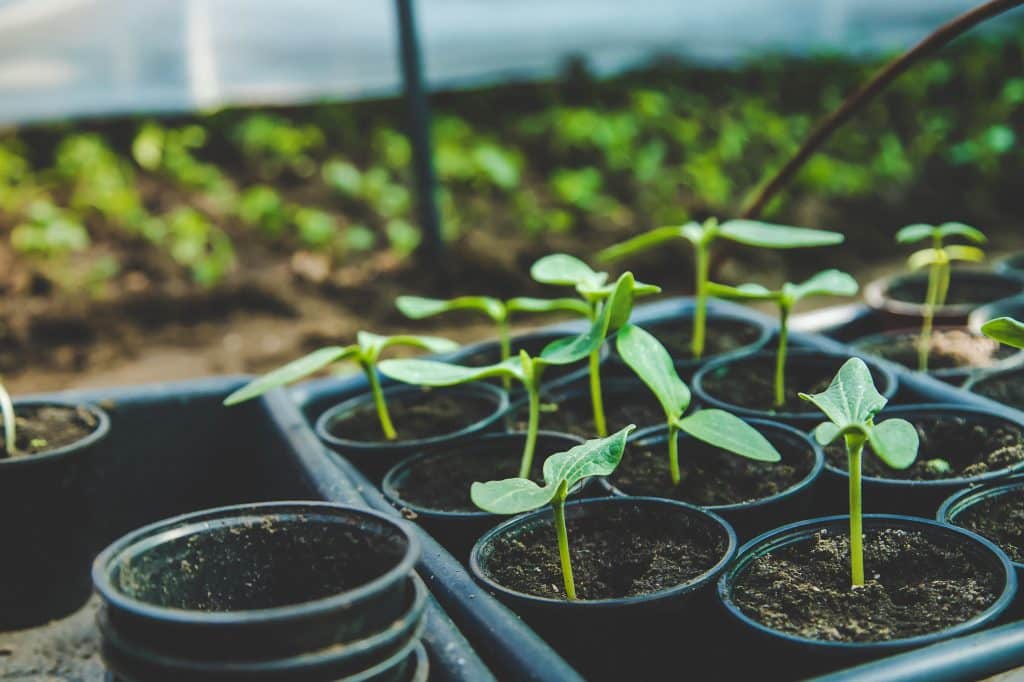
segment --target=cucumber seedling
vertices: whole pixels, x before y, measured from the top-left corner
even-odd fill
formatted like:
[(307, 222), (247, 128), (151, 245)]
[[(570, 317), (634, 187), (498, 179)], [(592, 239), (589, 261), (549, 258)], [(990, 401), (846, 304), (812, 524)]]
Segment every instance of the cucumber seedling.
[(671, 356), (661, 343), (647, 331), (634, 325), (627, 324), (620, 330), (616, 341), (618, 353), (624, 361), (650, 389), (661, 405), (666, 415), (670, 476), (674, 486), (681, 483), (677, 437), (680, 430), (703, 442), (737, 455), (762, 462), (778, 462), (782, 458), (771, 443), (757, 430), (734, 415), (718, 409), (705, 409), (683, 417), (691, 401), (691, 393), (676, 371)]
[(980, 262), (984, 260), (984, 252), (976, 246), (959, 244), (945, 246), (944, 241), (949, 237), (958, 236), (976, 244), (984, 244), (988, 238), (979, 230), (959, 222), (948, 222), (940, 225), (916, 224), (905, 226), (896, 233), (895, 240), (902, 245), (931, 239), (932, 246), (915, 252), (908, 257), (907, 264), (912, 271), (928, 267), (928, 277), (921, 331), (918, 340), (918, 371), (926, 371), (928, 367), (931, 339), (936, 309), (944, 305), (948, 292), (951, 274), (951, 263), (955, 261)]
[(852, 586), (864, 586), (861, 479), (862, 456), (865, 444), (870, 444), (872, 451), (889, 467), (900, 470), (908, 468), (916, 459), (919, 445), (918, 433), (912, 424), (902, 419), (889, 419), (876, 425), (873, 418), (887, 404), (887, 399), (876, 390), (868, 366), (859, 358), (851, 358), (845, 362), (824, 393), (810, 395), (801, 393), (800, 397), (816, 406), (829, 420), (818, 425), (814, 431), (816, 441), (824, 447), (843, 436), (848, 459), (851, 571)]
[(409, 346), (435, 353), (448, 352), (456, 349), (459, 345), (450, 340), (437, 337), (405, 335), (384, 336), (365, 331), (358, 331), (356, 343), (348, 346), (331, 346), (320, 349), (287, 364), (258, 378), (229, 395), (224, 401), (224, 405), (231, 406), (260, 396), (272, 389), (309, 376), (337, 362), (348, 361), (358, 364), (368, 380), (383, 434), (386, 440), (397, 440), (397, 433), (390, 416), (377, 371), (377, 365), (382, 351), (393, 346)]
[(712, 244), (719, 238), (749, 246), (774, 249), (792, 249), (835, 245), (843, 242), (844, 236), (840, 233), (822, 230), (786, 226), (749, 220), (731, 220), (721, 223), (715, 218), (709, 218), (702, 223), (691, 222), (681, 226), (669, 226), (658, 228), (602, 250), (597, 256), (598, 262), (612, 261), (653, 248), (669, 240), (684, 239), (693, 246), (695, 257), (695, 306), (691, 339), (691, 353), (694, 359), (700, 359), (704, 355), (706, 332), (706, 316)]
[[(573, 286), (585, 305), (584, 314), (592, 322), (598, 318), (605, 303), (622, 279), (608, 284), (608, 273), (595, 271), (579, 259), (567, 254), (551, 254), (540, 259), (531, 266), (531, 277), (540, 283), (559, 286)], [(601, 343), (589, 355), (589, 378), (592, 406), (597, 435), (603, 437), (608, 435), (604, 409), (600, 372), (600, 351)], [(660, 287), (632, 280), (632, 297), (655, 294), (661, 291)], [(629, 318), (631, 310), (625, 312), (625, 321)]]
[(474, 504), (483, 510), (496, 514), (513, 515), (535, 510), (547, 505), (551, 506), (566, 596), (570, 600), (577, 600), (565, 520), (564, 506), (569, 490), (579, 481), (592, 476), (607, 476), (613, 473), (621, 460), (628, 435), (636, 426), (630, 425), (606, 438), (589, 440), (567, 451), (554, 454), (546, 459), (543, 466), (544, 486), (539, 485), (525, 477), (486, 482), (474, 482), (471, 487), (471, 498)]
[(520, 382), (528, 396), (528, 417), (527, 436), (520, 464), (520, 477), (527, 478), (531, 470), (539, 427), (541, 386), (544, 369), (548, 366), (573, 364), (587, 357), (602, 344), (610, 331), (618, 329), (627, 322), (632, 309), (634, 280), (631, 273), (625, 273), (619, 278), (613, 291), (606, 301), (598, 318), (585, 333), (554, 341), (544, 348), (538, 357), (532, 357), (523, 349), (518, 356), (492, 365), (480, 367), (467, 367), (443, 362), (415, 359), (386, 360), (380, 364), (380, 372), (395, 380), (416, 385), (435, 386), (450, 386), (493, 377), (501, 377)]
[(852, 275), (833, 269), (817, 273), (801, 283), (786, 282), (778, 290), (771, 290), (757, 284), (746, 284), (735, 287), (709, 282), (708, 291), (712, 296), (730, 300), (749, 301), (772, 301), (776, 303), (779, 313), (779, 328), (774, 377), (774, 405), (777, 409), (783, 406), (786, 398), (785, 371), (788, 341), (788, 320), (794, 305), (802, 299), (814, 296), (855, 296), (860, 288)]

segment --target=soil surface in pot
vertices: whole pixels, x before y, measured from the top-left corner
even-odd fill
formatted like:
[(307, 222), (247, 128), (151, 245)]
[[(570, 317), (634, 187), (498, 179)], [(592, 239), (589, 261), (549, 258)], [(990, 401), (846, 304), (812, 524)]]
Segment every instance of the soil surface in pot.
[[(726, 532), (710, 521), (693, 515), (646, 508), (613, 506), (596, 515), (566, 520), (577, 594), (580, 599), (604, 599), (630, 597), (653, 593), (681, 585), (705, 573), (721, 560), (728, 546)], [(486, 561), (485, 570), (495, 581), (508, 588), (540, 597), (565, 598), (563, 583), (554, 529), (552, 523), (539, 523), (520, 533), (502, 535), (495, 539), (492, 553)]]
[(710, 395), (729, 404), (751, 409), (780, 412), (814, 413), (817, 409), (799, 397), (799, 393), (817, 393), (826, 390), (842, 363), (837, 360), (834, 367), (803, 363), (799, 357), (788, 358), (785, 374), (785, 403), (778, 407), (774, 405), (774, 355), (765, 358), (749, 359), (729, 364), (705, 375), (703, 379), (704, 390)]
[(698, 441), (687, 439), (680, 442), (680, 467), (683, 481), (678, 485), (673, 485), (670, 478), (667, 443), (663, 442), (647, 446), (630, 443), (621, 463), (610, 478), (613, 485), (630, 495), (664, 497), (702, 506), (728, 505), (759, 500), (781, 493), (802, 480), (814, 467), (814, 452), (810, 447), (796, 443), (775, 443), (784, 459), (776, 463), (754, 461)]
[[(639, 384), (636, 390), (617, 393), (606, 387), (602, 390), (606, 424), (610, 434), (633, 423), (639, 428), (665, 423), (665, 412), (652, 394)], [(582, 393), (554, 403), (541, 403), (540, 427), (545, 430), (572, 434), (588, 439), (597, 438), (597, 431), (593, 417), (593, 409), (588, 387)], [(516, 414), (515, 430), (526, 430), (528, 415), (525, 405)]]
[[(951, 415), (927, 417), (913, 417), (909, 420), (916, 427), (920, 441), (918, 457), (910, 467), (904, 470), (893, 469), (884, 464), (871, 450), (871, 445), (866, 445), (862, 465), (862, 474), (873, 477), (908, 480), (936, 480), (976, 476), (1020, 465), (1024, 458), (1024, 434), (1016, 427), (998, 422), (986, 423)], [(825, 449), (827, 462), (842, 470), (847, 470), (847, 457), (845, 448), (840, 440)], [(935, 460), (944, 460), (949, 466), (948, 470)]]
[(382, 535), (336, 523), (319, 523), (315, 521), (284, 521), (265, 516), (261, 521), (184, 535), (161, 544), (122, 563), (118, 571), (116, 585), (126, 594), (142, 601), (160, 606), (199, 611), (234, 611), (271, 608), (308, 602), (356, 588), (383, 574), (398, 563), (406, 550), (405, 539), (398, 535)]
[[(1014, 295), (1020, 292), (1022, 286), (1011, 281), (985, 277), (972, 277), (968, 275), (959, 275), (953, 272), (945, 305), (981, 305)], [(921, 277), (890, 283), (885, 292), (889, 298), (902, 302), (924, 304), (927, 294), (927, 277)]]
[(986, 378), (973, 386), (971, 390), (976, 393), (992, 399), (1007, 406), (1019, 409), (1024, 409), (1024, 370), (1015, 371)]
[[(89, 436), (98, 427), (98, 420), (90, 411), (82, 407), (73, 407), (41, 405), (37, 406), (17, 406), (15, 415), (16, 429), (16, 438), (18, 450), (13, 456), (18, 457), (43, 453), (71, 445)], [(11, 454), (6, 449), (0, 436), (0, 459), (10, 458)]]
[(1001, 589), (1001, 578), (953, 538), (945, 539), (918, 531), (895, 529), (870, 529), (865, 534), (865, 586), (853, 590), (850, 585), (849, 544), (847, 535), (818, 531), (812, 540), (796, 543), (754, 560), (741, 575), (734, 589), (734, 601), (746, 615), (774, 630), (814, 640), (861, 642), (900, 639), (936, 632), (971, 619), (995, 603)]
[[(424, 391), (407, 393), (388, 401), (388, 410), (398, 435), (398, 440), (419, 440), (455, 433), (492, 415), (496, 409), (493, 401), (477, 396), (451, 392)], [(343, 417), (333, 420), (328, 427), (329, 432), (336, 437), (354, 441), (369, 442), (385, 441), (375, 406), (370, 403)]]
[(968, 507), (957, 515), (955, 524), (978, 533), (1000, 546), (1014, 562), (1024, 562), (1024, 490), (1016, 489), (997, 495), (990, 496)]
[[(955, 329), (935, 330), (931, 339), (928, 366), (930, 370), (965, 368), (982, 368), (989, 367), (1019, 352), (1011, 347), (1001, 345), (992, 339), (972, 335), (966, 330)], [(916, 370), (918, 365), (918, 336), (911, 334), (893, 335), (865, 344), (857, 344), (858, 348), (872, 354)]]
[[(758, 326), (740, 320), (716, 318), (710, 315), (707, 321), (704, 358), (712, 356), (736, 351), (752, 344), (760, 338), (761, 330)], [(692, 336), (692, 317), (647, 325), (641, 325), (655, 336), (665, 347), (675, 360), (694, 360), (691, 350)]]

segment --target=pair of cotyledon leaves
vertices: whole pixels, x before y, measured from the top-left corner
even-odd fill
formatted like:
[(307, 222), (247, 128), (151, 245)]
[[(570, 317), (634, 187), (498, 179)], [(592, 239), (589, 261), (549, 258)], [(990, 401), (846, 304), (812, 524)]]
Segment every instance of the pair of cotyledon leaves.
[[(987, 243), (987, 238), (980, 230), (959, 222), (948, 222), (936, 226), (925, 224), (913, 224), (900, 229), (896, 235), (897, 242), (907, 244), (929, 239), (940, 245), (947, 237), (958, 236), (977, 244)], [(975, 246), (957, 244), (923, 249), (912, 254), (907, 261), (910, 268), (915, 270), (938, 263), (945, 263), (952, 261), (980, 262), (984, 260), (984, 252)]]

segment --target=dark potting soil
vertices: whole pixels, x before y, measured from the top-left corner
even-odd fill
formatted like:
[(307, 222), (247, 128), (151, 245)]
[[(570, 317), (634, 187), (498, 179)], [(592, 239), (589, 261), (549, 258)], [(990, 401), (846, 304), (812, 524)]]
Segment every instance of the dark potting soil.
[[(417, 440), (452, 434), (484, 419), (495, 412), (494, 403), (474, 396), (455, 393), (439, 393), (426, 389), (421, 392), (415, 392), (404, 394), (388, 402), (388, 410), (400, 440)], [(348, 415), (331, 422), (328, 428), (332, 435), (349, 440), (364, 442), (379, 442), (384, 440), (377, 411), (371, 403)]]
[[(1012, 296), (1020, 292), (1021, 286), (1012, 282), (986, 278), (960, 278), (954, 271), (946, 299), (946, 305), (981, 305)], [(892, 299), (903, 302), (924, 304), (927, 294), (927, 278), (923, 277), (891, 284), (888, 288), (887, 295)]]
[[(931, 337), (928, 366), (930, 370), (965, 368), (988, 368), (1020, 351), (1003, 345), (989, 338), (975, 336), (964, 330), (956, 329), (936, 330)], [(893, 335), (865, 344), (857, 344), (857, 347), (866, 352), (900, 364), (911, 369), (918, 369), (918, 336), (915, 334)]]
[[(651, 392), (638, 385), (636, 390), (618, 393), (606, 386), (603, 391), (603, 401), (608, 432), (612, 433), (631, 424), (635, 424), (639, 428), (665, 423), (665, 413)], [(567, 433), (590, 439), (597, 437), (589, 388), (585, 388), (581, 393), (561, 400), (551, 403), (545, 403), (541, 405), (540, 427), (545, 430)], [(516, 430), (526, 430), (528, 415), (525, 406), (516, 413)]]
[(166, 607), (203, 611), (234, 611), (261, 609), (304, 603), (356, 588), (381, 575), (397, 564), (405, 550), (405, 540), (399, 536), (380, 536), (338, 524), (288, 521), (265, 518), (262, 522), (216, 529), (171, 540), (122, 564), (117, 575), (117, 586), (126, 594), (148, 603)]
[(1001, 583), (998, 577), (954, 539), (945, 540), (921, 532), (898, 529), (867, 530), (864, 548), (866, 583), (862, 588), (850, 588), (849, 536), (821, 531), (811, 540), (790, 545), (753, 561), (738, 580), (734, 592), (735, 602), (746, 615), (773, 629), (810, 639), (830, 641), (880, 641), (905, 638), (943, 630), (974, 617), (996, 602)]
[[(739, 320), (716, 318), (709, 315), (705, 335), (705, 346), (704, 359), (711, 356), (732, 352), (753, 344), (760, 336), (760, 328), (750, 323)], [(692, 339), (692, 317), (687, 319), (643, 326), (663, 344), (673, 358), (679, 360), (693, 360), (691, 347)]]
[[(911, 417), (909, 421), (916, 427), (920, 441), (918, 457), (910, 467), (904, 470), (893, 469), (884, 464), (866, 445), (861, 470), (865, 476), (907, 480), (935, 480), (974, 476), (1018, 466), (1024, 461), (1024, 435), (1017, 427), (997, 422), (986, 423), (957, 416), (934, 416), (930, 417)], [(844, 471), (847, 467), (847, 454), (841, 441), (826, 447), (827, 462)], [(935, 464), (938, 458), (949, 464), (949, 470)]]
[(692, 439), (684, 439), (680, 444), (680, 468), (683, 481), (678, 485), (673, 485), (670, 478), (667, 443), (663, 442), (651, 446), (629, 445), (621, 463), (611, 477), (612, 484), (627, 494), (675, 499), (700, 506), (728, 505), (763, 499), (783, 492), (805, 478), (814, 466), (814, 453), (812, 449), (795, 441), (774, 443), (784, 458), (780, 462), (772, 463), (754, 461)]
[(1024, 490), (1016, 489), (997, 495), (990, 496), (970, 506), (956, 517), (956, 524), (978, 533), (1000, 546), (1014, 562), (1024, 562)]
[(1019, 409), (1024, 409), (1024, 371), (1018, 370), (1015, 371), (988, 377), (974, 385), (971, 390), (976, 393), (992, 399), (1002, 404)]
[(774, 406), (774, 356), (767, 358), (750, 359), (731, 363), (705, 375), (702, 385), (708, 394), (729, 404), (757, 410), (804, 413), (816, 413), (816, 408), (799, 397), (799, 393), (817, 393), (826, 390), (841, 365), (840, 361), (833, 367), (817, 364), (809, 365), (800, 362), (799, 358), (789, 357), (785, 371), (786, 391), (784, 404), (780, 407)]
[[(92, 413), (83, 407), (73, 407), (42, 405), (36, 406), (17, 407), (15, 415), (17, 451), (13, 457), (26, 456), (48, 452), (73, 444), (89, 436), (98, 427), (98, 421)], [(4, 445), (4, 439), (0, 436), (0, 459), (11, 457)]]
[[(705, 573), (721, 560), (727, 548), (727, 537), (721, 528), (697, 516), (639, 507), (612, 507), (599, 516), (566, 520), (577, 594), (580, 599), (603, 599), (628, 597), (654, 593), (684, 584)], [(484, 569), (497, 583), (517, 591), (547, 598), (565, 598), (563, 582), (554, 529), (552, 523), (539, 523), (521, 533), (501, 536), (494, 542), (493, 553), (486, 559)]]

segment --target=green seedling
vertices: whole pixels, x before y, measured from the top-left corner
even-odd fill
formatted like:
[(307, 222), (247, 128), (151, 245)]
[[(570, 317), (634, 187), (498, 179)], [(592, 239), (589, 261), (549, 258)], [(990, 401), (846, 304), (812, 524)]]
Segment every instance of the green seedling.
[(13, 457), (18, 453), (16, 435), (16, 418), (12, 400), (6, 388), (0, 382), (0, 414), (4, 429), (4, 439), (5, 449), (8, 457)]
[(774, 379), (774, 405), (778, 408), (784, 405), (786, 396), (785, 373), (788, 339), (788, 320), (794, 305), (802, 299), (814, 296), (855, 296), (859, 288), (855, 279), (850, 274), (833, 269), (817, 273), (802, 283), (784, 283), (780, 289), (771, 290), (757, 284), (746, 284), (735, 287), (713, 283), (708, 284), (708, 291), (711, 296), (732, 300), (753, 301), (774, 301), (778, 307), (779, 315), (779, 327)]
[(450, 352), (459, 346), (452, 341), (438, 337), (405, 335), (383, 336), (360, 330), (357, 335), (357, 343), (346, 346), (331, 346), (320, 349), (287, 364), (260, 377), (234, 392), (224, 400), (224, 405), (231, 406), (260, 396), (272, 389), (309, 376), (337, 362), (348, 361), (358, 364), (368, 380), (383, 433), (387, 440), (396, 440), (397, 434), (389, 413), (378, 375), (377, 366), (381, 353), (391, 346), (409, 346), (435, 353)]
[(479, 508), (492, 513), (506, 515), (518, 514), (538, 509), (549, 504), (552, 509), (565, 590), (568, 600), (577, 600), (565, 521), (564, 506), (569, 490), (579, 481), (592, 476), (607, 476), (614, 472), (621, 460), (628, 435), (636, 426), (630, 425), (608, 437), (590, 440), (567, 451), (554, 454), (545, 460), (543, 468), (544, 485), (540, 486), (525, 477), (483, 483), (474, 481), (471, 488), (471, 499)]
[(779, 462), (781, 455), (762, 434), (738, 417), (719, 409), (708, 409), (683, 417), (691, 401), (691, 393), (676, 371), (671, 356), (661, 343), (647, 331), (634, 325), (628, 324), (620, 330), (616, 340), (617, 349), (623, 360), (652, 391), (665, 412), (668, 434), (668, 448), (671, 480), (674, 486), (681, 483), (677, 437), (680, 430), (699, 440), (721, 449), (756, 461)]
[(927, 371), (929, 356), (935, 311), (945, 303), (949, 288), (952, 261), (982, 262), (985, 254), (979, 247), (968, 245), (944, 245), (945, 238), (958, 236), (976, 244), (984, 244), (988, 239), (980, 230), (958, 222), (949, 222), (937, 226), (922, 224), (909, 225), (896, 232), (896, 241), (902, 244), (914, 243), (931, 238), (932, 246), (915, 252), (909, 256), (907, 263), (911, 271), (928, 267), (928, 280), (921, 331), (918, 342), (918, 371)]
[(527, 478), (531, 470), (539, 427), (542, 379), (545, 368), (552, 365), (569, 365), (586, 358), (603, 343), (610, 330), (618, 329), (627, 322), (632, 309), (634, 282), (631, 273), (625, 273), (619, 279), (611, 295), (606, 301), (598, 318), (585, 333), (554, 341), (543, 349), (539, 356), (532, 357), (522, 349), (518, 356), (492, 365), (480, 367), (466, 367), (442, 362), (415, 359), (387, 360), (380, 364), (380, 372), (395, 380), (416, 385), (435, 386), (450, 386), (495, 377), (499, 377), (520, 382), (528, 397), (528, 417), (527, 436), (520, 464), (520, 477)]
[(702, 223), (691, 222), (681, 226), (669, 226), (658, 228), (602, 250), (597, 257), (600, 262), (612, 261), (653, 248), (664, 242), (681, 238), (689, 242), (693, 247), (695, 255), (695, 305), (691, 343), (691, 353), (696, 360), (704, 355), (706, 334), (706, 316), (712, 244), (720, 238), (745, 245), (773, 249), (785, 249), (827, 246), (842, 243), (844, 238), (843, 234), (828, 231), (779, 225), (749, 220), (731, 220), (721, 223), (715, 218), (709, 218)]
[(987, 336), (1003, 344), (1019, 349), (1024, 349), (1024, 323), (1009, 317), (1000, 317), (988, 321), (981, 327), (981, 331)]
[(799, 397), (812, 403), (828, 417), (829, 421), (819, 424), (814, 431), (815, 438), (823, 447), (843, 436), (848, 457), (851, 567), (852, 585), (857, 588), (864, 585), (861, 479), (861, 464), (864, 445), (869, 442), (874, 453), (889, 467), (902, 470), (908, 468), (916, 459), (919, 443), (919, 437), (913, 425), (903, 419), (890, 419), (875, 425), (874, 417), (887, 404), (887, 399), (876, 391), (869, 369), (860, 358), (851, 358), (846, 361), (825, 392), (811, 395), (801, 393)]
[[(531, 277), (540, 283), (559, 286), (572, 286), (580, 296), (585, 307), (584, 314), (591, 322), (598, 318), (606, 301), (621, 280), (608, 284), (608, 273), (596, 272), (578, 258), (565, 254), (553, 254), (537, 260), (531, 268)], [(600, 372), (600, 351), (601, 343), (589, 355), (589, 372), (590, 392), (597, 435), (603, 437), (608, 435), (604, 409)], [(655, 294), (661, 291), (660, 287), (635, 281), (630, 274), (632, 285), (631, 297)], [(625, 311), (623, 320), (627, 322), (632, 310)], [(613, 333), (618, 327), (613, 327), (608, 330)]]

